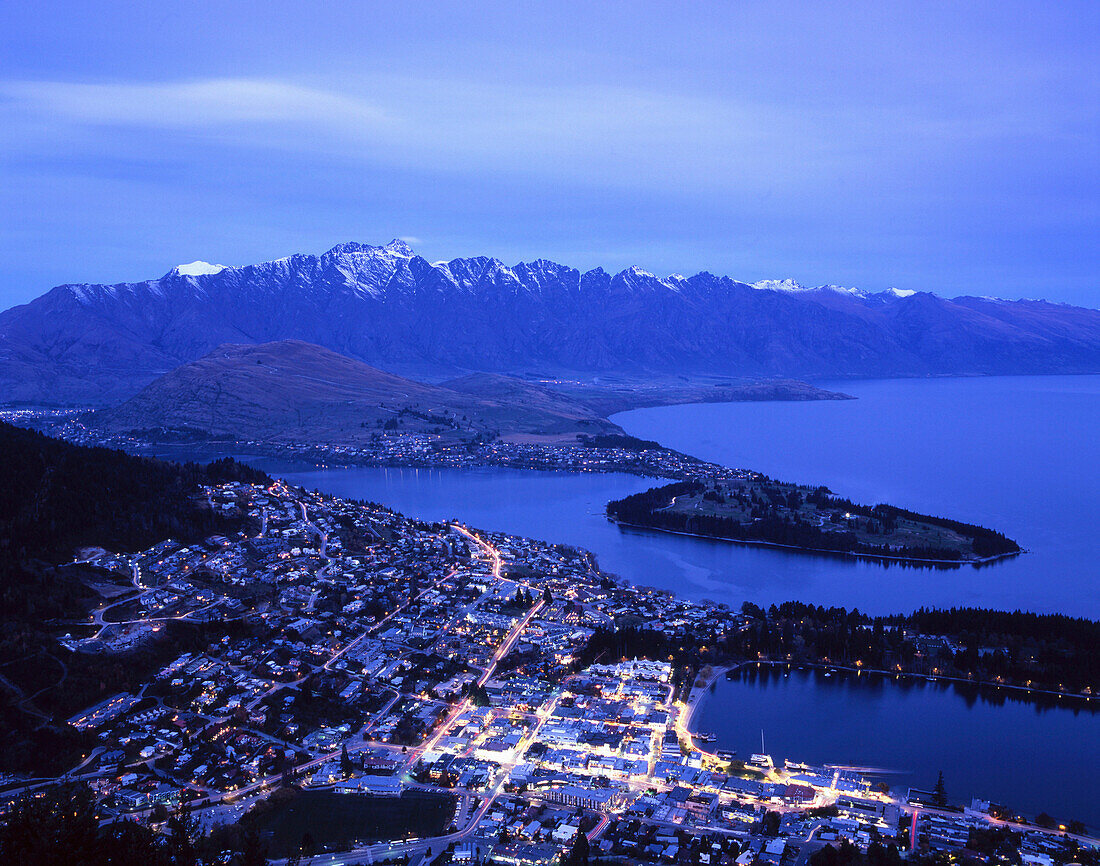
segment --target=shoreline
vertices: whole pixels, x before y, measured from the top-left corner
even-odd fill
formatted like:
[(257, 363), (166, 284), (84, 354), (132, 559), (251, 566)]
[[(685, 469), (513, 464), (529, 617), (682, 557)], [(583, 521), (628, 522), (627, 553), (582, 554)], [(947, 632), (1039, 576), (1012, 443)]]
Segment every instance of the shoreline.
[(691, 724), (695, 716), (706, 702), (711, 692), (711, 686), (716, 684), (721, 678), (754, 662), (746, 661), (730, 665), (726, 665), (714, 668), (711, 675), (703, 686), (698, 688), (693, 685), (678, 723), (680, 728), (687, 734), (691, 747), (709, 755), (713, 758), (718, 759), (714, 752), (699, 747), (694, 740), (695, 735), (700, 732), (691, 730)]
[[(678, 722), (678, 727), (687, 735), (690, 748), (702, 753), (704, 769), (709, 761), (725, 763), (726, 759), (719, 759), (713, 749), (705, 747), (717, 745), (717, 741), (700, 745), (694, 739), (698, 732), (692, 729), (692, 723), (709, 698), (712, 684), (734, 672), (748, 667), (797, 668), (813, 671), (829, 670), (855, 674), (866, 673), (896, 678), (929, 679), (929, 676), (911, 672), (888, 671), (875, 668), (856, 668), (848, 665), (760, 660), (715, 667), (713, 674), (700, 690), (693, 689)], [(1083, 709), (1100, 714), (1100, 705), (1086, 706), (1094, 702), (1087, 696), (1067, 694), (1043, 689), (1035, 689), (936, 675), (933, 684), (941, 681), (954, 684), (964, 684), (993, 689), (1005, 689), (1027, 692), (1036, 697), (1044, 695), (1071, 699), (1069, 704), (1061, 704), (1058, 708), (1072, 710), (1075, 714)], [(793, 772), (787, 769), (787, 763), (796, 763), (792, 758), (785, 758), (784, 763), (774, 765), (772, 771), (765, 773), (765, 779), (775, 773), (772, 778), (781, 782)], [(863, 776), (898, 776), (899, 772), (868, 767), (854, 767)], [(1004, 821), (1002, 823), (1024, 830), (1033, 829), (1033, 824)], [(904, 783), (889, 782), (891, 796), (897, 796), (894, 791), (904, 791)], [(740, 756), (735, 751), (733, 761), (747, 764), (747, 756)], [(831, 770), (839, 765), (825, 763), (820, 765)], [(1025, 697), (1021, 703), (1030, 704), (1034, 702)], [(1087, 834), (1080, 838), (1092, 841)]]
[(947, 560), (894, 556), (853, 551), (844, 551), (804, 547), (754, 539), (739, 539), (709, 535), (628, 522), (607, 515), (607, 519), (616, 525), (649, 531), (741, 545), (754, 546), (848, 558), (885, 562), (909, 563), (924, 567), (957, 568), (968, 566), (978, 567), (995, 563), (1003, 559), (1015, 557), (1027, 552), (1024, 548), (1016, 551), (978, 559), (954, 560)]
[[(602, 466), (566, 465), (560, 463), (516, 465), (518, 454), (506, 459), (494, 453), (462, 455), (467, 459), (456, 462), (454, 453), (419, 458), (341, 453), (326, 455), (322, 444), (279, 444), (262, 441), (234, 439), (167, 442), (141, 441), (105, 445), (119, 448), (133, 454), (177, 461), (191, 457), (239, 456), (302, 463), (322, 470), (331, 469), (378, 468), (444, 470), (510, 469), (520, 471), (539, 471), (570, 474), (617, 473), (660, 482), (670, 482), (697, 479), (699, 471), (709, 471), (708, 478), (727, 473), (745, 476), (762, 476), (757, 470), (732, 468), (662, 446), (658, 450), (662, 461), (671, 459), (676, 466), (649, 463), (641, 456), (650, 452), (610, 449), (614, 454), (600, 455), (603, 449), (574, 443), (511, 443), (518, 447), (533, 448), (540, 456), (535, 459), (548, 460), (555, 448), (579, 449), (590, 452), (584, 456), (611, 458)], [(1026, 553), (1026, 548), (986, 557), (952, 560), (808, 547), (765, 540), (732, 538), (633, 523), (609, 516), (604, 508), (607, 519), (619, 526), (729, 543), (874, 562), (906, 564), (926, 568), (958, 568), (968, 565), (978, 568)]]

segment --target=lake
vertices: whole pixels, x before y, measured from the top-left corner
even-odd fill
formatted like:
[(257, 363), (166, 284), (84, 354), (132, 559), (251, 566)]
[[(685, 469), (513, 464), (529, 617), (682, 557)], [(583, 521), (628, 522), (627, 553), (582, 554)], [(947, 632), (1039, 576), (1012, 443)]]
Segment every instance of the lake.
[[(878, 501), (991, 526), (1018, 540), (1030, 552), (984, 568), (930, 569), (756, 547), (616, 527), (603, 517), (605, 501), (647, 488), (656, 482), (627, 475), (569, 474), (508, 470), (312, 469), (254, 461), (291, 481), (335, 494), (378, 501), (423, 520), (458, 518), (475, 526), (585, 547), (595, 552), (602, 568), (638, 583), (739, 606), (746, 599), (764, 605), (790, 600), (859, 608), (870, 613), (908, 612), (923, 605), (981, 605), (1100, 617), (1100, 569), (1097, 565), (1100, 477), (1100, 376), (863, 381), (826, 384), (860, 398), (852, 401), (712, 404), (656, 408), (623, 413), (614, 419), (630, 433), (715, 462), (755, 469), (785, 480), (826, 484), (839, 493), (871, 504)], [(1100, 715), (1009, 701), (920, 680), (793, 673), (787, 678), (751, 673), (736, 682), (720, 682), (695, 724), (720, 735), (717, 745), (745, 755), (757, 751), (761, 726), (774, 757), (889, 768), (891, 785), (930, 788), (943, 768), (949, 794), (960, 802), (976, 795), (1003, 801), (1028, 815), (1041, 811), (1100, 825), (1090, 785), (1100, 761)]]
[(824, 484), (854, 500), (892, 504), (991, 526), (1016, 539), (1029, 553), (982, 568), (931, 569), (741, 545), (617, 527), (603, 517), (604, 503), (657, 483), (629, 475), (567, 474), (513, 470), (303, 469), (264, 461), (255, 462), (291, 481), (338, 495), (375, 500), (425, 520), (457, 517), (474, 526), (585, 547), (595, 552), (602, 568), (635, 582), (739, 606), (746, 599), (765, 605), (791, 600), (858, 608), (869, 613), (907, 612), (923, 605), (973, 605), (1100, 617), (1100, 568), (1097, 564), (1100, 476), (1100, 376), (861, 381), (825, 384), (860, 398), (849, 401), (707, 404), (636, 410), (615, 417), (628, 432), (715, 462), (755, 469), (785, 480)]
[(867, 381), (822, 384), (860, 398), (841, 402), (708, 404), (641, 410), (616, 417), (630, 433), (714, 462), (751, 468), (785, 480), (823, 484), (859, 502), (882, 502), (997, 528), (1018, 541), (1029, 553), (991, 566), (943, 571), (815, 562), (800, 564), (778, 555), (745, 563), (754, 572), (748, 588), (771, 586), (780, 596), (870, 610), (906, 610), (923, 605), (973, 605), (1100, 617), (1100, 499), (1100, 375)]
[(903, 794), (909, 786), (931, 790), (941, 769), (950, 800), (968, 805), (974, 795), (1000, 803), (1032, 817), (1044, 810), (1063, 821), (1077, 818), (1093, 826), (1100, 825), (1100, 811), (1093, 793), (1095, 768), (1100, 767), (1100, 714), (1089, 710), (1048, 707), (1007, 699), (1005, 691), (908, 678), (839, 671), (827, 679), (822, 671), (803, 671), (755, 665), (718, 681), (712, 694), (706, 694), (692, 722), (692, 729), (716, 733), (718, 740), (709, 747), (735, 751), (741, 760), (758, 751), (763, 729), (766, 749), (780, 765), (785, 758), (808, 763), (877, 768), (891, 772), (878, 778)]

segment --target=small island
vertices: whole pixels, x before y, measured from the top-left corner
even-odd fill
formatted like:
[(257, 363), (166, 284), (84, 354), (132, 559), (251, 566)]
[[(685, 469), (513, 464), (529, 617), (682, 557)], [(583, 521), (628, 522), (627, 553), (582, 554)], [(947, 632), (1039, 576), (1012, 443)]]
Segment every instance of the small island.
[(834, 495), (828, 488), (791, 484), (754, 474), (749, 477), (678, 481), (607, 503), (607, 516), (619, 524), (732, 541), (927, 564), (981, 564), (1022, 552), (1019, 545), (998, 531), (949, 519), (924, 515), (886, 504), (864, 506)]

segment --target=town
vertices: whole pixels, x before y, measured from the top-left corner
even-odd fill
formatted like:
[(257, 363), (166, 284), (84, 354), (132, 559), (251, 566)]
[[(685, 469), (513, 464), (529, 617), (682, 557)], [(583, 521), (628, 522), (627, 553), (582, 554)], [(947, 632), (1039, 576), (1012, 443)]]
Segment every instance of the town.
[(759, 473), (717, 465), (663, 447), (656, 443), (625, 436), (598, 436), (558, 442), (530, 442), (491, 437), (457, 440), (452, 436), (421, 432), (379, 431), (372, 434), (369, 444), (359, 446), (337, 445), (314, 441), (292, 442), (287, 441), (215, 440), (169, 431), (136, 431), (126, 435), (106, 433), (80, 420), (87, 410), (8, 409), (0, 410), (0, 420), (37, 430), (73, 444), (117, 448), (134, 454), (189, 455), (199, 452), (224, 453), (228, 451), (324, 466), (361, 466), (463, 469), (489, 467), (570, 472), (620, 472), (654, 478), (692, 480), (705, 479), (729, 481), (754, 477)]
[(1026, 866), (1048, 866), (1097, 856), (1084, 827), (1039, 827), (986, 802), (954, 808), (935, 792), (892, 792), (857, 772), (708, 750), (710, 737), (693, 733), (691, 717), (704, 691), (729, 668), (683, 665), (674, 654), (614, 655), (604, 647), (619, 633), (642, 634), (657, 647), (725, 642), (753, 627), (753, 614), (611, 580), (583, 550), (473, 529), (459, 523), (424, 524), (383, 508), (312, 493), (279, 482), (209, 484), (202, 492), (214, 513), (242, 518), (245, 530), (185, 544), (169, 539), (138, 553), (85, 548), (71, 565), (100, 599), (84, 623), (70, 623), (61, 641), (70, 653), (112, 657), (163, 644), (169, 632), (185, 631), (192, 646), (158, 665), (137, 689), (108, 696), (67, 719), (89, 746), (78, 762), (55, 780), (12, 776), (2, 780), (5, 808), (64, 783), (89, 784), (103, 825), (126, 818), (161, 825), (169, 814), (186, 809), (213, 836), (244, 825), (259, 833), (276, 861), (312, 856), (314, 865), (385, 861), (536, 863), (602, 856), (625, 861), (802, 865), (829, 844), (889, 856), (958, 851), (995, 836), (999, 852), (1008, 844)]

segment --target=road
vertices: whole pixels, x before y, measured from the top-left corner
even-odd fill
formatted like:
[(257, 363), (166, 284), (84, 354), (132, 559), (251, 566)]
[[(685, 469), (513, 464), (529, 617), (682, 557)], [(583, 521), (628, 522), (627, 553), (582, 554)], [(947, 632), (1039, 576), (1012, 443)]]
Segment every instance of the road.
[[(400, 855), (417, 856), (430, 848), (437, 853), (452, 843), (461, 841), (472, 835), (501, 792), (504, 784), (515, 764), (502, 764), (494, 784), (486, 793), (481, 804), (462, 828), (453, 833), (409, 843), (401, 842), (381, 843), (343, 853), (317, 856), (309, 860), (310, 866), (345, 866)], [(527, 626), (545, 605), (541, 597), (521, 621), (515, 624), (492, 657), (488, 665), (477, 682), (481, 686), (491, 678), (499, 662), (508, 655)], [(465, 699), (452, 709), (433, 736), (407, 755), (406, 771), (415, 766), (424, 753), (433, 750), (458, 717), (472, 706), (469, 699)], [(475, 543), (489, 559), (493, 578), (501, 581), (503, 563), (499, 550), (462, 527), (454, 526), (457, 530)], [(608, 822), (607, 816), (601, 816), (602, 820), (588, 836), (592, 840), (602, 833)], [(548, 713), (540, 716), (536, 725), (526, 736), (524, 742), (533, 737), (548, 717)], [(418, 784), (413, 787), (428, 790), (447, 790)], [(321, 758), (297, 769), (324, 763)], [(344, 649), (341, 654), (351, 648), (361, 638)], [(271, 861), (277, 865), (287, 861)], [(361, 748), (375, 744), (364, 744)]]

